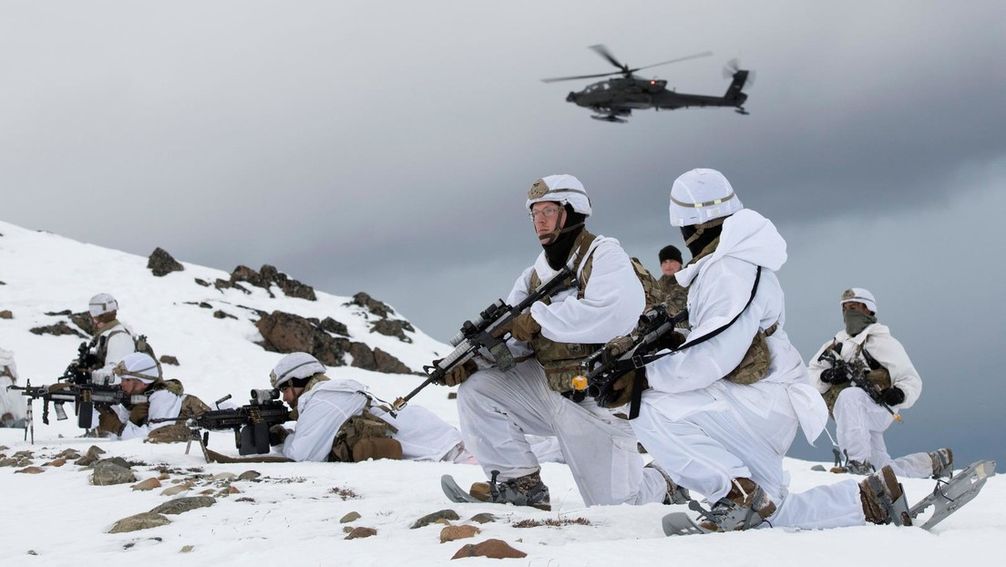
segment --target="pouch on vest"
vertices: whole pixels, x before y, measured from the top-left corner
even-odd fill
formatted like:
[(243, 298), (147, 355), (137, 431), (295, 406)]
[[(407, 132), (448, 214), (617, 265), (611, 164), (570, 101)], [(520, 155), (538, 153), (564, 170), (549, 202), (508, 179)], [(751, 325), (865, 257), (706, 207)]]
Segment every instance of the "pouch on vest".
[(758, 329), (749, 348), (746, 352), (739, 365), (730, 372), (724, 378), (736, 384), (747, 385), (753, 384), (763, 379), (768, 375), (771, 363), (771, 356), (766, 338), (778, 328), (778, 322), (765, 330)]
[(375, 458), (402, 459), (402, 451), (400, 443), (391, 436), (398, 431), (395, 427), (370, 412), (366, 407), (361, 414), (350, 417), (340, 428), (336, 435), (330, 454), (330, 461), (339, 462), (355, 462), (369, 458)]

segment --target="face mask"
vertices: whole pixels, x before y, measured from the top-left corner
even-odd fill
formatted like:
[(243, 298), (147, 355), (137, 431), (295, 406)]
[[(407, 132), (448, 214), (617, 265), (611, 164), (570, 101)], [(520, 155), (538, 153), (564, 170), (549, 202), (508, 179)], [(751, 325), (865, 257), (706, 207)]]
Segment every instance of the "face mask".
[(843, 317), (847, 333), (851, 336), (855, 336), (864, 330), (868, 326), (877, 322), (877, 318), (873, 315), (871, 315), (857, 311), (845, 311)]

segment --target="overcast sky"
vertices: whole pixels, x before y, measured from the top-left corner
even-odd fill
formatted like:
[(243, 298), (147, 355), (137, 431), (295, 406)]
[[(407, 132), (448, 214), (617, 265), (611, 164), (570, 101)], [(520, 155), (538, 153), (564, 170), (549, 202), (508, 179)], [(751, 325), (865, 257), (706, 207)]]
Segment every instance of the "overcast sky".
[[(486, 304), (507, 293), (515, 277), (540, 251), (522, 204), (531, 181), (551, 173), (571, 173), (582, 179), (593, 199), (592, 231), (615, 237), (655, 271), (657, 249), (682, 239), (667, 223), (667, 195), (673, 178), (692, 167), (717, 167), (729, 177), (745, 204), (774, 220), (790, 244), (790, 259), (780, 273), (788, 301), (787, 331), (806, 357), (841, 327), (837, 296), (848, 286), (868, 287), (878, 298), (879, 316), (905, 344), (926, 384), (922, 399), (888, 438), (894, 454), (953, 444), (961, 460), (1005, 455), (1006, 385), (999, 368), (1006, 322), (1003, 213), (1006, 209), (1006, 104), (1006, 5), (1002, 2), (515, 2), (127, 1), (47, 2), (0, 0), (0, 219), (143, 255), (160, 245), (182, 260), (222, 268), (269, 263), (325, 291), (348, 296), (362, 289), (392, 304), (424, 330), (444, 341)], [(603, 42), (624, 62), (636, 67), (710, 49), (714, 56), (642, 72), (682, 92), (719, 95), (727, 88), (721, 67), (734, 57), (757, 74), (744, 117), (725, 109), (635, 112), (628, 124), (603, 124), (563, 99), (587, 82), (542, 85), (538, 78), (613, 71), (586, 46)]]

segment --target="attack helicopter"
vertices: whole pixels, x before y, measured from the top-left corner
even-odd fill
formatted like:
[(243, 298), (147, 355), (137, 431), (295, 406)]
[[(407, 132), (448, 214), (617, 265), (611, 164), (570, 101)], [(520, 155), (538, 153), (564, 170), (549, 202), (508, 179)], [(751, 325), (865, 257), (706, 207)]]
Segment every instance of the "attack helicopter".
[(731, 61), (724, 70), (724, 75), (732, 80), (723, 96), (711, 96), (680, 93), (666, 88), (667, 81), (660, 79), (645, 79), (633, 75), (638, 71), (664, 65), (710, 56), (711, 52), (699, 53), (633, 69), (616, 59), (603, 44), (588, 47), (620, 70), (614, 72), (542, 79), (545, 83), (622, 75), (592, 84), (578, 92), (573, 90), (566, 96), (566, 101), (591, 110), (595, 113), (590, 117), (602, 121), (624, 123), (633, 110), (649, 109), (662, 110), (672, 110), (690, 107), (733, 107), (738, 114), (749, 115), (743, 106), (749, 96), (742, 91), (752, 77), (751, 71), (740, 68), (736, 60)]

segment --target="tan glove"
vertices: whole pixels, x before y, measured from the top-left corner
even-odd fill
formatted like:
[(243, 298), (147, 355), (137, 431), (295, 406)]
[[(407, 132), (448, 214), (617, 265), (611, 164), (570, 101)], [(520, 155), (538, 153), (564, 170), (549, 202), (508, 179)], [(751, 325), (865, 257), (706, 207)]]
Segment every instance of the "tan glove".
[(450, 387), (457, 386), (466, 380), (479, 369), (477, 365), (474, 361), (470, 360), (461, 365), (458, 365), (446, 374), (443, 380), (443, 385)]
[(113, 410), (107, 407), (101, 407), (99, 410), (99, 420), (98, 431), (104, 433), (111, 434), (119, 436), (124, 428), (124, 424), (119, 419)]
[(145, 424), (147, 420), (149, 412), (149, 403), (141, 403), (133, 406), (130, 410), (128, 420), (138, 426)]
[(884, 390), (890, 388), (892, 384), (890, 374), (888, 370), (884, 368), (880, 368), (876, 370), (872, 370), (866, 374), (867, 381), (876, 387), (880, 390)]
[(541, 332), (541, 326), (535, 321), (530, 313), (523, 313), (515, 318), (514, 318), (511, 329), (511, 334), (517, 341), (527, 342), (537, 335)]
[(649, 388), (648, 381), (643, 369), (628, 372), (613, 383), (610, 392), (603, 393), (597, 400), (602, 407), (613, 408), (622, 406), (630, 402), (634, 390), (633, 386), (637, 371), (642, 373), (641, 380), (641, 389), (644, 391)]

